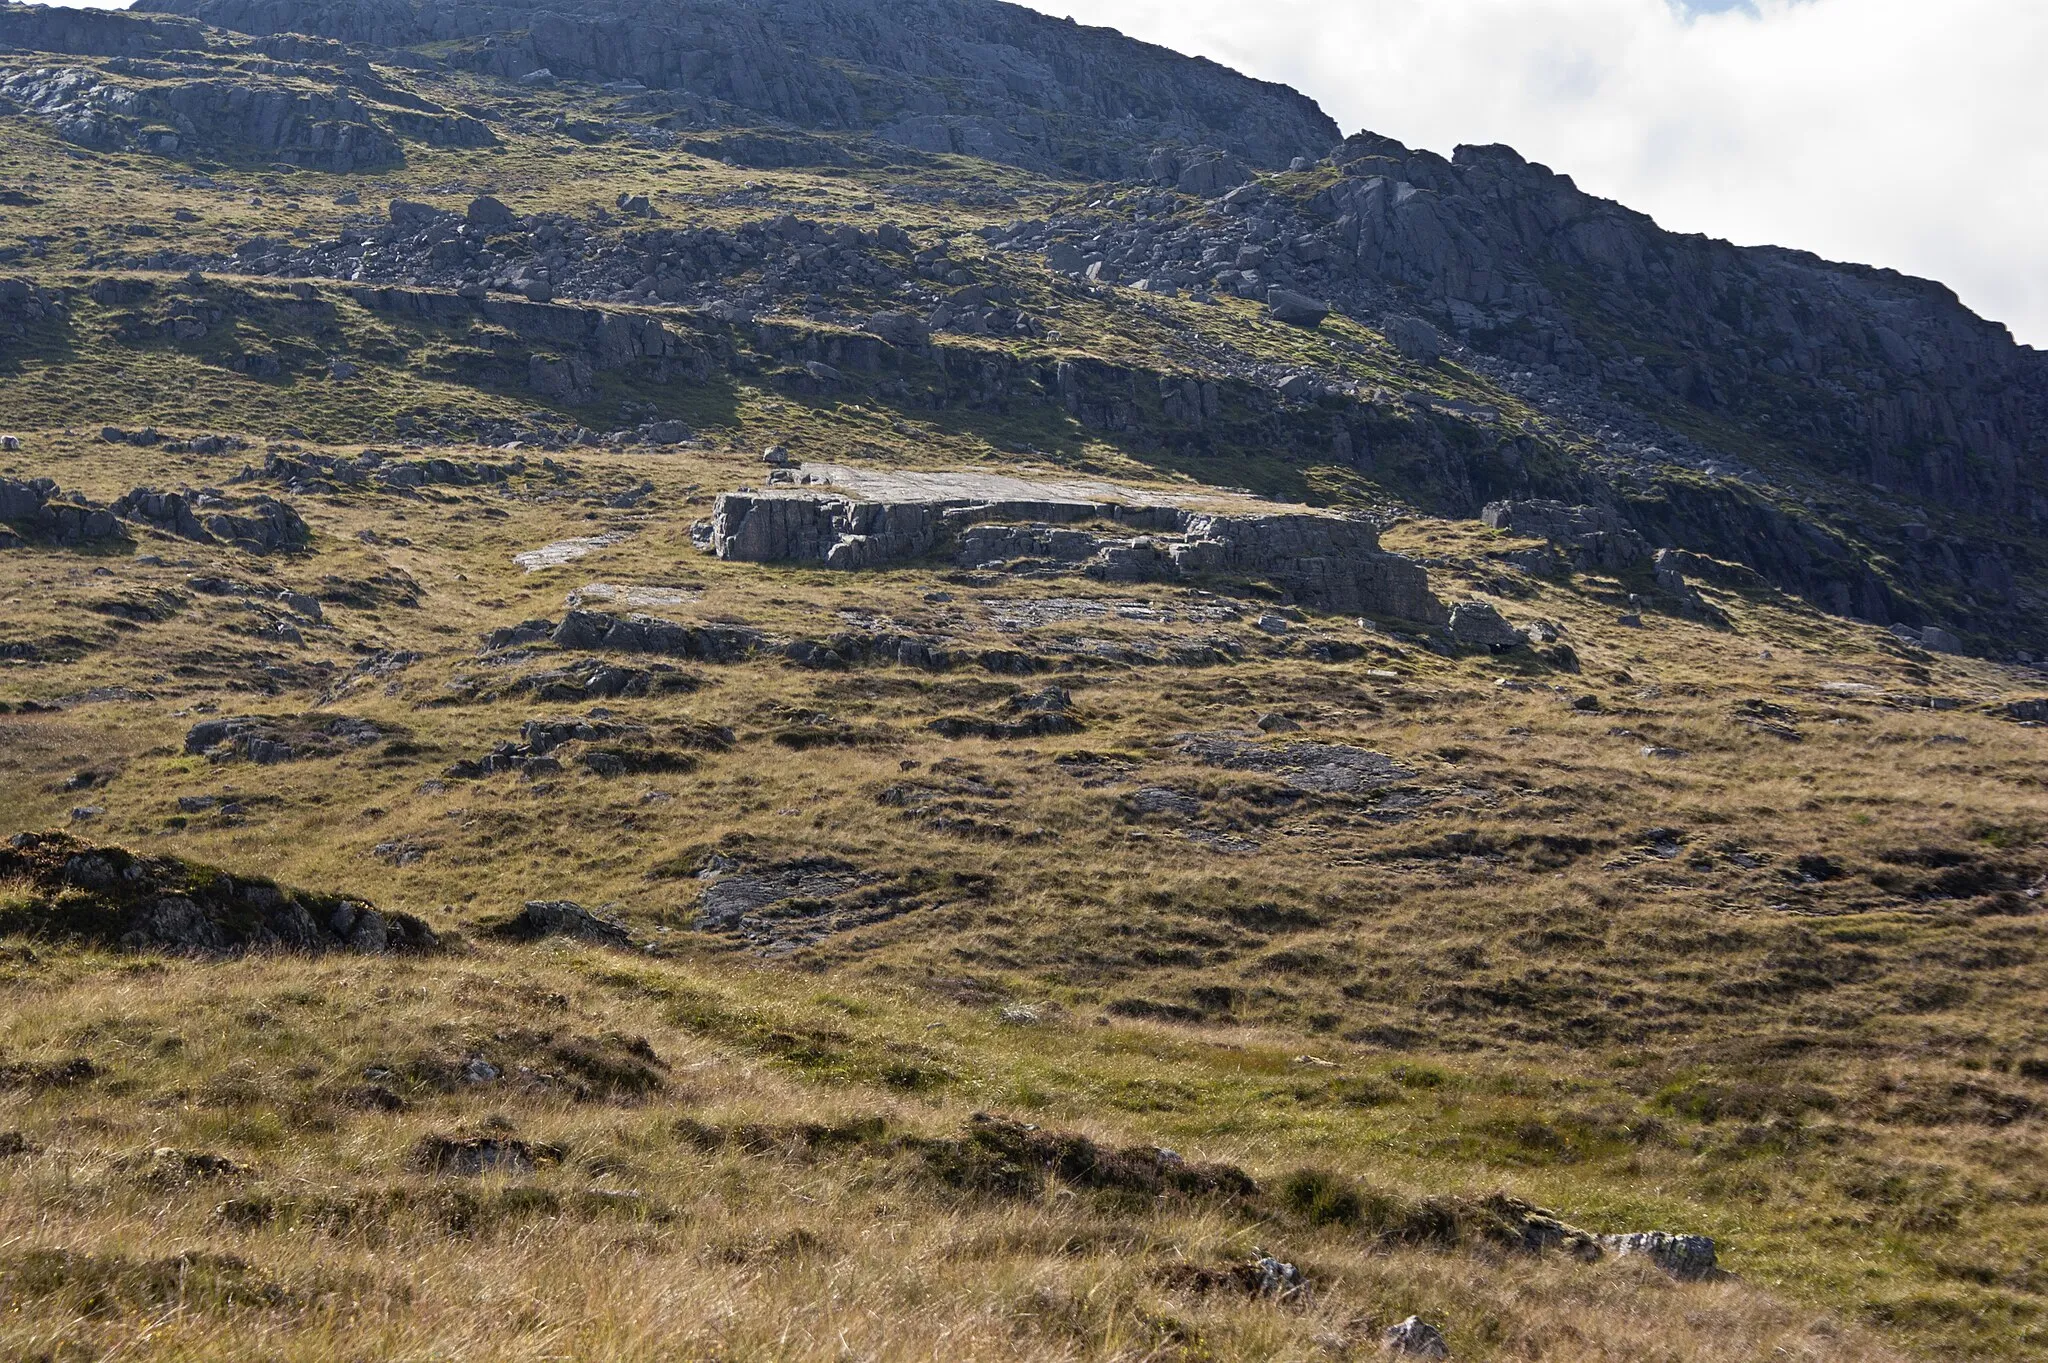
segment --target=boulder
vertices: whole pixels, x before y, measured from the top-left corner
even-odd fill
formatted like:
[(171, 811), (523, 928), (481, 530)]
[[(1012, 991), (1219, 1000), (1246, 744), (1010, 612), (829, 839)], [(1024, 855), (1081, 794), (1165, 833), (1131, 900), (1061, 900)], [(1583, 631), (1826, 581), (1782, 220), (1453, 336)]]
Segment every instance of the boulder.
[(1449, 630), (1453, 640), (1459, 647), (1499, 652), (1525, 646), (1528, 641), (1524, 634), (1512, 625), (1489, 603), (1471, 599), (1452, 608), (1449, 618)]
[(1285, 288), (1273, 287), (1267, 293), (1267, 303), (1272, 316), (1283, 323), (1310, 328), (1318, 328), (1331, 312), (1330, 305)]
[(534, 941), (549, 937), (566, 937), (612, 947), (631, 947), (631, 933), (619, 922), (569, 901), (528, 901), (518, 914), (487, 929), (490, 935), (511, 940)]
[(1419, 318), (1393, 318), (1384, 329), (1387, 340), (1399, 354), (1417, 364), (1431, 364), (1441, 358), (1446, 348), (1442, 336), (1431, 324)]
[(1617, 513), (1607, 508), (1536, 499), (1492, 502), (1482, 509), (1481, 520), (1487, 525), (1522, 537), (1546, 539), (1565, 552), (1579, 571), (1617, 573), (1637, 568), (1653, 556), (1649, 542)]
[(465, 220), (471, 226), (484, 231), (495, 231), (510, 227), (516, 223), (516, 217), (509, 207), (494, 197), (486, 195), (472, 200), (466, 209)]

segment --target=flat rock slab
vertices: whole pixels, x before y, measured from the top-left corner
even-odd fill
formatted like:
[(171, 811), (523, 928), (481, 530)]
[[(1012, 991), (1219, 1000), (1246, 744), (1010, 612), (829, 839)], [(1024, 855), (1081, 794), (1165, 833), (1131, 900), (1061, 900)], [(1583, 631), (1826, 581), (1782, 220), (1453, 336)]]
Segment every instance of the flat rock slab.
[(1009, 633), (1050, 625), (1090, 622), (1123, 622), (1144, 625), (1163, 625), (1186, 621), (1213, 625), (1242, 619), (1243, 611), (1230, 605), (1164, 605), (1134, 600), (1095, 600), (1083, 598), (1049, 598), (1030, 600), (989, 600), (981, 605), (995, 627)]
[(1200, 492), (1182, 494), (1135, 488), (1102, 480), (1079, 478), (1028, 478), (1013, 475), (957, 471), (913, 471), (867, 469), (843, 465), (805, 463), (798, 474), (803, 490), (840, 491), (858, 500), (893, 503), (920, 502), (967, 505), (992, 502), (1061, 502), (1181, 507), (1224, 505), (1272, 510), (1273, 504), (1248, 498)]
[(1312, 742), (1262, 743), (1216, 734), (1190, 734), (1181, 739), (1180, 751), (1206, 766), (1271, 775), (1298, 789), (1323, 794), (1362, 794), (1412, 780), (1417, 774), (1382, 754), (1350, 746)]
[(512, 558), (530, 573), (561, 566), (585, 557), (594, 552), (624, 542), (629, 536), (622, 534), (605, 534), (597, 536), (567, 539), (516, 554)]
[(567, 605), (573, 609), (607, 605), (637, 610), (648, 610), (680, 607), (696, 600), (702, 595), (702, 590), (697, 588), (591, 583), (570, 592), (567, 597)]

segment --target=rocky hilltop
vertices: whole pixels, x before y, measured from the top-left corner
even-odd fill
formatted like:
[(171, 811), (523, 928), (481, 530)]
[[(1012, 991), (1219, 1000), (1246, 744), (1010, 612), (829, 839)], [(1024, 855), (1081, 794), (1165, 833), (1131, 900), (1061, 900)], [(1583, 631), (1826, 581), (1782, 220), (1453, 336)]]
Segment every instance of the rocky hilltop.
[[(994, 178), (944, 192), (983, 214), (976, 267), (943, 237), (913, 240), (886, 209), (864, 225), (661, 211), (644, 195), (620, 194), (625, 222), (561, 214), (541, 224), (501, 206), (465, 226), (456, 207), (401, 203), (326, 240), (245, 235), (232, 250), (104, 253), (132, 265), (520, 292), (534, 299), (709, 307), (745, 317), (791, 304), (858, 328), (885, 312), (919, 333), (1024, 336), (1024, 362), (1003, 386), (1045, 387), (1031, 358), (1062, 348), (1012, 265), (1030, 263), (1136, 317), (1165, 297), (1242, 298), (1311, 328), (1332, 310), (1374, 329), (1410, 368), (1450, 363), (1484, 382), (1455, 409), (1424, 401), (1440, 431), (1389, 425), (1414, 384), (1362, 385), (1306, 357), (1290, 364), (1207, 343), (1178, 313), (1171, 361), (1070, 366), (1048, 396), (1120, 443), (1190, 459), (1257, 444), (1299, 468), (1333, 462), (1401, 506), (1465, 518), (1498, 501), (1559, 501), (1617, 515), (1649, 543), (1740, 563), (1838, 615), (2045, 653), (2048, 361), (1933, 283), (1802, 254), (1675, 234), (1502, 147), (1460, 147), (1449, 159), (1364, 133), (1345, 139), (1308, 97), (1154, 47), (1001, 3), (809, 3), (417, 4), (401, 0), (144, 0), (135, 14), (0, 8), (0, 104), (76, 145), (188, 162), (210, 158), (358, 174), (402, 170), (422, 149), (494, 149), (534, 128), (595, 145), (675, 148), (758, 170), (911, 171), (888, 192), (930, 202), (913, 168), (958, 159), (1054, 176), (1046, 213)], [(582, 398), (603, 360), (550, 359), (532, 372), (544, 396)], [(433, 88), (458, 72), (485, 79), (489, 97)], [(489, 234), (510, 230), (519, 243), (487, 251)]]
[(1324, 151), (1337, 128), (1307, 96), (1202, 61), (992, 0), (801, 0), (764, 6), (740, 0), (632, 0), (628, 3), (417, 3), (412, 0), (347, 0), (325, 5), (286, 0), (143, 0), (140, 11), (193, 16), (219, 28), (259, 35), (314, 34), (373, 49), (431, 49), (449, 64), (509, 79), (553, 78), (642, 86), (649, 110), (702, 109), (707, 101), (811, 130), (864, 130), (905, 146), (1113, 178), (1142, 164), (1146, 146), (1163, 139), (1216, 145), (1268, 168)]

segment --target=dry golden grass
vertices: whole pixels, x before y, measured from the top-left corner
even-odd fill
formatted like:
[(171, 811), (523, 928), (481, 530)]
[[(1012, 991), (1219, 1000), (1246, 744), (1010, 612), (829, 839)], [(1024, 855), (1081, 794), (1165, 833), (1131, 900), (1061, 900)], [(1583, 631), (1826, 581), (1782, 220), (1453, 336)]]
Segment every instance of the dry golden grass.
[[(693, 448), (558, 453), (581, 480), (293, 499), (318, 535), (313, 554), (263, 559), (146, 535), (133, 554), (0, 554), (0, 643), (36, 642), (44, 661), (0, 664), (0, 701), (62, 707), (0, 716), (0, 833), (46, 828), (367, 898), (427, 917), (453, 947), (430, 960), (154, 960), (20, 938), (0, 948), (0, 1158), (0, 1353), (27, 1358), (1298, 1359), (1374, 1355), (1381, 1327), (1414, 1311), (1443, 1324), (1460, 1359), (2040, 1358), (2048, 1355), (2044, 852), (2043, 733), (1998, 713), (2039, 677), (1916, 650), (1765, 591), (1704, 586), (1729, 628), (1658, 614), (1622, 629), (1630, 583), (1530, 580), (1501, 557), (1522, 545), (1472, 524), (1405, 521), (1386, 543), (1430, 560), (1437, 592), (1556, 622), (1581, 662), (1575, 675), (1527, 656), (1451, 658), (1349, 620), (1305, 617), (1284, 649), (1241, 620), (1086, 620), (1001, 629), (998, 609), (1058, 597), (1187, 611), (1217, 604), (1167, 587), (971, 577), (936, 566), (854, 575), (716, 562), (688, 545), (715, 492), (759, 479), (758, 449), (787, 439), (802, 457), (923, 467), (1076, 468), (1128, 481), (1248, 483), (1360, 507), (1391, 495), (1345, 468), (1292, 468), (1256, 450), (1181, 460), (1040, 416), (898, 409), (868, 393), (809, 403), (750, 377), (636, 395), (706, 432)], [(516, 418), (532, 397), (459, 383), (462, 343), (370, 313), (325, 284), (337, 331), (291, 338), (364, 358), (362, 385), (246, 380), (195, 349), (119, 342), (120, 310), (75, 298), (75, 349), (0, 354), (0, 414), (25, 444), (0, 466), (108, 500), (137, 485), (224, 485), (263, 454), (173, 455), (91, 440), (100, 422), (357, 438), (412, 410)], [(561, 611), (587, 583), (678, 588), (659, 616), (821, 639), (859, 619), (1027, 653), (1227, 637), (1245, 656), (1202, 669), (1070, 658), (1045, 675), (690, 663), (691, 693), (604, 703), (622, 721), (730, 726), (737, 743), (684, 773), (452, 780), (446, 769), (573, 707), (502, 695), (502, 681), (554, 661), (479, 658), (487, 631)], [(1310, 1166), (1408, 1200), (1514, 1194), (1591, 1229), (1713, 1234), (1734, 1280), (1680, 1285), (1634, 1264), (1392, 1245), (1355, 1227), (1066, 1187), (1005, 1199), (935, 1184), (895, 1140), (955, 1137), (977, 1110), (1243, 1166), (1270, 1190)], [(634, 180), (706, 196), (767, 179), (785, 208), (866, 223), (881, 174), (773, 175), (523, 131), (501, 152), (436, 152), (389, 178), (250, 175), (265, 204), (223, 197), (187, 235), (196, 250), (259, 232), (336, 231), (343, 188), (376, 202), (451, 184), (493, 189), (523, 209), (585, 210)], [(1500, 403), (1472, 374), (1401, 372), (1371, 334), (1335, 322), (1317, 339), (1263, 325), (1252, 308), (1159, 301), (1159, 314), (1051, 293), (1028, 271), (1014, 282), (1062, 334), (1049, 348), (1204, 370), (1210, 349)], [(828, 854), (907, 891), (903, 912), (774, 958), (696, 924), (704, 855), (720, 847), (771, 862)], [(71, 161), (38, 141), (0, 148), (0, 176), (37, 168), (42, 207), (0, 219), (0, 243), (85, 238), (22, 267), (61, 286), (110, 242), (103, 205), (155, 222), (176, 206), (150, 159)], [(1190, 759), (1180, 735), (1254, 729), (1274, 713), (1303, 726), (1274, 740), (1355, 744), (1405, 764), (1414, 801), (1329, 799)], [(191, 724), (223, 714), (370, 719), (385, 742), (262, 769), (184, 754)], [(301, 645), (254, 637), (248, 602), (193, 591), (194, 575), (307, 592), (406, 574), (421, 604), (332, 604)], [(643, 1036), (661, 1060), (657, 1091), (578, 1102), (518, 1074), (569, 1041)], [(645, 950), (489, 944), (484, 927), (534, 897), (612, 905)], [(1084, 733), (1020, 741), (943, 740), (929, 726), (1049, 685), (1069, 690)], [(486, 1133), (564, 1148), (530, 1175), (432, 1176), (409, 1163), (422, 1137)], [(1314, 1290), (1305, 1305), (1173, 1287), (1170, 1265), (1235, 1266), (1263, 1250), (1300, 1263)], [(707, 1148), (692, 1130), (877, 1118), (891, 1135), (833, 1150)], [(571, 565), (528, 575), (511, 556), (558, 539), (624, 534)], [(260, 316), (290, 294), (284, 281), (220, 279)], [(1199, 802), (1194, 816), (1139, 812), (1131, 796), (1162, 787)], [(164, 619), (134, 624), (94, 610), (113, 600), (172, 602)], [(1302, 635), (1363, 646), (1357, 662), (1312, 662)], [(1031, 212), (1073, 189), (1007, 176)], [(159, 1148), (229, 1160), (237, 1171), (195, 1175)], [(474, 1055), (510, 1076), (470, 1085), (446, 1077)], [(657, 491), (641, 510), (602, 504), (645, 478)], [(81, 1056), (95, 1068), (67, 1087), (36, 1078)], [(988, 215), (950, 205), (932, 216), (964, 233)], [(408, 1104), (386, 1112), (357, 1090), (381, 1082)], [(792, 748), (792, 730), (848, 741)]]

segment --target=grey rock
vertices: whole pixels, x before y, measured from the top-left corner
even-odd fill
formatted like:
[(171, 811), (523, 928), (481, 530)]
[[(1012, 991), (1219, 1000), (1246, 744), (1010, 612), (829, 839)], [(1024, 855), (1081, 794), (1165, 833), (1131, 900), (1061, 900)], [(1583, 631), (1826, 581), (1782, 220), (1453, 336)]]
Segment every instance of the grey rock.
[(1719, 1274), (1716, 1245), (1710, 1237), (1659, 1232), (1600, 1235), (1597, 1240), (1601, 1248), (1617, 1257), (1643, 1256), (1675, 1277), (1692, 1280), (1713, 1278)]
[(465, 219), (469, 225), (487, 231), (497, 231), (513, 226), (517, 221), (516, 216), (508, 206), (494, 197), (486, 195), (473, 199), (466, 208)]
[(529, 901), (513, 918), (490, 929), (492, 935), (518, 940), (532, 941), (548, 937), (567, 937), (612, 947), (629, 947), (632, 943), (631, 933), (619, 922), (570, 901)]
[(1649, 543), (1617, 513), (1607, 508), (1568, 504), (1550, 499), (1492, 502), (1483, 508), (1480, 519), (1489, 526), (1521, 536), (1546, 539), (1568, 555), (1579, 570), (1615, 573), (1634, 569), (1652, 557)]
[(1419, 364), (1433, 364), (1445, 354), (1445, 343), (1440, 333), (1426, 321), (1410, 317), (1392, 318), (1385, 326), (1386, 339), (1404, 358)]
[(1276, 319), (1288, 324), (1310, 328), (1319, 327), (1332, 310), (1329, 304), (1284, 288), (1274, 287), (1268, 291), (1266, 298), (1270, 312)]
[[(489, 5), (469, 0), (434, 6), (346, 3), (316, 7), (297, 0), (147, 0), (155, 12), (176, 11), (249, 34), (310, 33), (383, 49), (432, 49), (437, 59), (536, 87), (560, 81), (637, 85), (705, 107), (737, 106), (744, 122), (787, 124), (803, 129), (867, 129), (893, 141), (937, 153), (979, 156), (1100, 178), (1143, 174), (1156, 145), (1198, 143), (1217, 149), (1184, 157), (1210, 167), (1195, 189), (1215, 189), (1237, 174), (1228, 159), (1278, 168), (1299, 156), (1319, 156), (1341, 132), (1311, 101), (1289, 90), (1110, 33), (1011, 6), (974, 2), (908, 11), (871, 1), (761, 13), (747, 7), (691, 0), (647, 6), (625, 24), (616, 8), (586, 0), (517, 0)], [(192, 46), (188, 32), (163, 43)]]
[(1257, 772), (1271, 775), (1290, 786), (1315, 793), (1358, 795), (1413, 780), (1415, 773), (1382, 754), (1345, 745), (1304, 742), (1265, 744), (1214, 734), (1191, 734), (1182, 737), (1179, 750), (1201, 764), (1228, 770)]
[(1470, 600), (1459, 604), (1451, 609), (1448, 627), (1454, 642), (1464, 648), (1503, 651), (1525, 646), (1528, 641), (1524, 634), (1499, 614), (1498, 609), (1485, 601)]
[(1382, 1337), (1383, 1348), (1388, 1352), (1403, 1357), (1443, 1360), (1452, 1357), (1446, 1340), (1438, 1329), (1416, 1316), (1412, 1316), (1385, 1330)]

